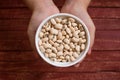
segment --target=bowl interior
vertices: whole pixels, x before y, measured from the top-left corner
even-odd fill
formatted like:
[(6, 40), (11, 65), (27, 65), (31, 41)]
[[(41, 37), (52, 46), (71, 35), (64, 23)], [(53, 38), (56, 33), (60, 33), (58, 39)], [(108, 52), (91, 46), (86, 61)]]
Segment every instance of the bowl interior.
[[(60, 13), (58, 14), (57, 14), (50, 16), (44, 20), (42, 22), (39, 26), (36, 32), (35, 41), (35, 45), (37, 50), (39, 54), (43, 59), (44, 60), (48, 63), (54, 66), (59, 67), (66, 67), (71, 66), (77, 63), (82, 61), (86, 55), (88, 51), (90, 44), (90, 35), (88, 29), (82, 20), (75, 16), (70, 14), (64, 13)], [(78, 58), (74, 61), (72, 62), (54, 62), (52, 61), (48, 58), (43, 55), (45, 54), (40, 51), (38, 43), (40, 39), (39, 37), (39, 33), (41, 30), (43, 25), (52, 18), (54, 18), (55, 17), (71, 17), (75, 19), (82, 24), (84, 29), (86, 33), (87, 39), (86, 47), (84, 51), (82, 51)]]

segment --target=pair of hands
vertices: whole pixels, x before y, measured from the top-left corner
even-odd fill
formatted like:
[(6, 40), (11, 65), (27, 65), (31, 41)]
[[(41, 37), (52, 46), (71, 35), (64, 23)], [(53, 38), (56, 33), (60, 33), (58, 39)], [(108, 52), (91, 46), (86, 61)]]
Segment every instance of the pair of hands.
[[(40, 7), (35, 6), (37, 7), (33, 9), (32, 17), (31, 18), (28, 29), (28, 34), (30, 41), (31, 44), (34, 49), (35, 49), (35, 40), (34, 42), (35, 38), (35, 34), (38, 27), (41, 22), (46, 18), (51, 15), (58, 13), (69, 13), (74, 15), (78, 17), (83, 20), (83, 21), (86, 25), (87, 26), (90, 33), (91, 42), (89, 52), (88, 50), (88, 54), (91, 54), (91, 50), (94, 42), (95, 31), (95, 27), (94, 24), (87, 11), (87, 8), (88, 4), (84, 3), (86, 4), (82, 4), (80, 1), (80, 0), (77, 1), (79, 2), (72, 0), (66, 0), (66, 1), (61, 10), (58, 9), (55, 5), (52, 0), (50, 1), (52, 2), (44, 2), (46, 3), (42, 2)], [(78, 67), (79, 65), (80, 64), (75, 65)]]

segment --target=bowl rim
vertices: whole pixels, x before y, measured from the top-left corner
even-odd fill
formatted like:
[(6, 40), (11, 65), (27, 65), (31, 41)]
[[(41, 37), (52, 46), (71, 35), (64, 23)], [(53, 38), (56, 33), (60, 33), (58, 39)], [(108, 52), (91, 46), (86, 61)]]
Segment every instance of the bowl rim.
[[(89, 49), (90, 45), (90, 34), (88, 29), (84, 22), (79, 18), (71, 14), (65, 13), (56, 13), (58, 14), (54, 14), (50, 16), (43, 20), (39, 26), (38, 27), (36, 31), (35, 38), (35, 46), (38, 53), (44, 61), (54, 66), (59, 67), (68, 67), (76, 64), (77, 63), (82, 61), (85, 57)], [(72, 17), (73, 18), (82, 24), (87, 35), (87, 41), (85, 50), (78, 56), (80, 57), (75, 60), (76, 61), (63, 63), (61, 62), (54, 62), (50, 60), (50, 59), (45, 57), (44, 55), (45, 54), (41, 52), (39, 48), (38, 41), (39, 43), (39, 33), (41, 30), (44, 24), (52, 18), (57, 17), (57, 16), (61, 16)]]

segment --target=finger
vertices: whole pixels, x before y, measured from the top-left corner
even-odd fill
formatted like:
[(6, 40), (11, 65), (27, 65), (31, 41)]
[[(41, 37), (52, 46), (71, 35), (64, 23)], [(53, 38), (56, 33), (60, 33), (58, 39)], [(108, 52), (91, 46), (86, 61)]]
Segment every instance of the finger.
[(32, 49), (36, 50), (35, 49), (35, 38), (34, 40), (35, 36), (35, 33), (33, 29), (29, 29), (32, 27), (29, 27), (28, 31), (28, 35), (30, 43), (32, 47)]
[(88, 29), (90, 33), (90, 46), (88, 52), (88, 54), (91, 54), (91, 51), (94, 43), (95, 33), (94, 24), (93, 27), (91, 26), (88, 27)]
[(88, 55), (92, 54), (91, 53), (91, 49), (88, 50)]
[(88, 53), (90, 54), (92, 49), (93, 43), (94, 45), (95, 32), (95, 26), (92, 20), (87, 12), (85, 11), (83, 15), (79, 15), (79, 18), (83, 20), (83, 21), (86, 25), (87, 26), (90, 33), (90, 45)]
[(75, 68), (79, 67), (80, 63), (80, 62), (75, 65), (73, 66), (75, 67), (77, 67)]
[(35, 50), (35, 34), (38, 27), (41, 22), (41, 19), (43, 19), (43, 17), (41, 17), (41, 13), (40, 13), (36, 11), (35, 13), (34, 11), (30, 21), (28, 29), (28, 34), (31, 45), (34, 50)]
[[(47, 13), (43, 14), (36, 11), (37, 12), (34, 12), (31, 18), (28, 29), (28, 34), (31, 45), (34, 50), (36, 50), (35, 45), (35, 35), (36, 31), (42, 20), (43, 20), (47, 17), (53, 14), (55, 14), (55, 12), (50, 14)], [(57, 10), (56, 13), (58, 13)]]

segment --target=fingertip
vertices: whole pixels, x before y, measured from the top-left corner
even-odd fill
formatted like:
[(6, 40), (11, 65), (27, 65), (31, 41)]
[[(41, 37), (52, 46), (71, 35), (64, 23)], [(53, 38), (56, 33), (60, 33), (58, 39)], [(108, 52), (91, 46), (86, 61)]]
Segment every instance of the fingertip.
[(78, 66), (79, 68), (80, 63), (78, 63), (75, 65), (73, 66), (77, 68)]
[(79, 64), (77, 64), (73, 67), (77, 67), (75, 68), (79, 67)]
[(89, 49), (88, 54), (89, 56), (91, 53), (91, 49)]

